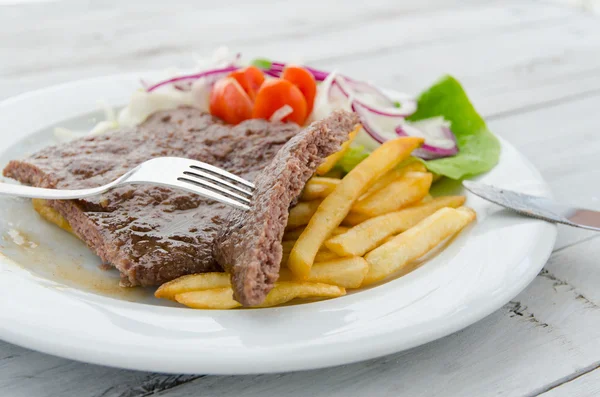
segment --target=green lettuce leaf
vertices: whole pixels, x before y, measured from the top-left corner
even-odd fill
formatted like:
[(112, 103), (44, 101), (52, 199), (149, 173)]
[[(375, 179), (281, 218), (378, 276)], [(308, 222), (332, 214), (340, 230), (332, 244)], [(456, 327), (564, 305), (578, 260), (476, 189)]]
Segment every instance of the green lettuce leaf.
[(257, 68), (264, 69), (270, 69), (272, 65), (272, 63), (270, 60), (263, 58), (256, 58), (258, 59), (254, 59), (250, 64), (257, 67)]
[(335, 167), (341, 169), (345, 173), (349, 172), (357, 165), (369, 155), (369, 151), (368, 151), (362, 146), (351, 146), (338, 162)]
[(459, 150), (458, 154), (452, 157), (426, 161), (423, 162), (429, 170), (437, 174), (443, 175), (453, 179), (459, 179), (488, 171), (496, 165), (499, 159), (500, 151), (500, 144), (496, 137), (490, 132), (481, 116), (477, 113), (459, 82), (451, 76), (445, 76), (419, 96), (417, 111), (407, 119), (413, 121), (440, 116), (451, 122), (451, 129), (456, 137)]

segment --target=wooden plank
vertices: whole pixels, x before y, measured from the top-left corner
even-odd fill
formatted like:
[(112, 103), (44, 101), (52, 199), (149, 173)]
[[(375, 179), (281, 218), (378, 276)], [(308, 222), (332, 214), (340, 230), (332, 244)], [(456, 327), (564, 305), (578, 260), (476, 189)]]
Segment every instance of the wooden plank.
[(600, 25), (595, 18), (579, 16), (575, 18), (551, 23), (526, 24), (514, 29), (507, 29), (492, 35), (472, 34), (446, 42), (441, 41), (387, 49), (381, 53), (364, 54), (354, 58), (339, 58), (314, 62), (319, 66), (329, 69), (335, 68), (344, 73), (362, 79), (371, 79), (382, 87), (393, 88), (410, 93), (418, 92), (444, 74), (452, 74), (461, 81), (479, 110), (488, 117), (558, 100), (600, 90), (600, 54), (597, 50), (600, 45)]
[[(586, 98), (529, 112), (491, 120), (488, 125), (494, 132), (510, 141), (538, 168), (551, 187), (555, 198), (559, 201), (582, 207), (600, 210), (600, 193), (595, 182), (600, 176), (597, 157), (600, 152), (600, 138), (596, 132), (600, 121), (600, 114), (596, 111), (600, 105), (600, 96)], [(595, 232), (560, 225), (556, 250), (592, 236)]]
[[(164, 5), (156, 4), (142, 7), (140, 2), (136, 2), (134, 7), (96, 7), (77, 14), (71, 13), (37, 21), (34, 25), (20, 23), (19, 15), (10, 14), (0, 18), (0, 42), (7, 42), (17, 34), (19, 45), (4, 46), (0, 56), (11, 61), (0, 65), (0, 74), (9, 77), (22, 76), (59, 69), (77, 69), (90, 65), (135, 63), (137, 67), (148, 68), (148, 59), (169, 57), (169, 62), (165, 67), (176, 66), (191, 60), (182, 55), (197, 53), (210, 53), (218, 45), (266, 44), (270, 42), (284, 43), (296, 37), (317, 36), (348, 27), (375, 24), (439, 7), (459, 4), (458, 0), (450, 3), (439, 0), (427, 2), (396, 2), (392, 0), (377, 0), (366, 3), (354, 1), (341, 8), (331, 4), (329, 9), (320, 0), (305, 0), (301, 7), (289, 7), (289, 3), (281, 1), (268, 3), (268, 12), (263, 12), (258, 4), (247, 2), (236, 4), (234, 12), (228, 4), (210, 8), (196, 6), (193, 2), (175, 2), (166, 9)], [(43, 63), (30, 63), (31, 58), (45, 59)], [(126, 24), (117, 24), (114, 20), (124, 20)], [(87, 26), (85, 30), (80, 29), (82, 22)], [(180, 7), (177, 12), (165, 12)], [(560, 12), (554, 11), (554, 17), (560, 16)]]
[[(270, 26), (268, 20), (248, 18), (257, 24), (243, 29), (224, 22), (221, 27), (229, 37), (220, 41), (250, 56), (272, 55), (283, 59), (316, 61), (332, 54), (342, 57), (392, 47), (391, 53), (400, 54), (414, 50), (405, 46), (427, 47), (437, 40), (460, 37), (487, 36), (489, 41), (482, 48), (488, 48), (490, 38), (504, 30), (512, 31), (522, 25), (541, 24), (551, 28), (571, 14), (555, 6), (541, 6), (515, 1), (504, 4), (483, 5), (472, 8), (441, 9), (433, 13), (418, 12), (407, 5), (427, 2), (397, 2), (380, 0), (367, 11), (363, 6), (347, 6), (353, 13), (335, 13), (327, 20), (296, 16), (305, 23), (287, 23)], [(129, 21), (124, 36), (120, 26), (112, 23), (116, 16), (104, 11), (90, 14), (85, 21), (92, 33), (82, 36), (67, 34), (78, 26), (71, 20), (39, 23), (45, 30), (20, 33), (18, 44), (0, 48), (0, 58), (9, 60), (0, 66), (0, 96), (5, 97), (42, 86), (92, 76), (153, 68), (188, 67), (192, 65), (193, 54), (210, 54), (215, 48), (214, 38), (219, 32), (210, 34), (192, 21), (201, 17), (196, 12), (180, 13), (182, 20), (175, 20), (167, 26), (182, 26), (165, 32), (150, 18)], [(382, 83), (393, 79), (399, 68), (389, 66), (403, 63), (390, 63), (379, 55), (366, 70), (381, 61), (383, 68)], [(419, 86), (400, 87), (396, 82), (390, 86), (417, 92), (440, 74), (436, 73)], [(0, 29), (16, 28), (10, 17), (3, 21), (0, 14)], [(47, 56), (49, 60), (32, 64), (29, 59)], [(466, 63), (468, 58), (457, 53), (459, 59)], [(48, 37), (51, 41), (38, 39), (40, 34)], [(263, 34), (262, 40), (251, 35)], [(413, 72), (422, 75), (417, 67)], [(327, 66), (337, 67), (337, 62)], [(438, 55), (434, 50), (430, 55)], [(265, 30), (265, 24), (271, 27)]]
[(546, 392), (539, 395), (541, 397), (595, 397), (600, 395), (600, 369), (596, 369), (572, 379), (568, 380), (553, 387)]
[(32, 351), (0, 341), (0, 385), (1, 395), (7, 397), (54, 396), (127, 396), (131, 397), (148, 395), (148, 392), (166, 390), (199, 377), (197, 376), (152, 374), (135, 371), (128, 371), (76, 362)]

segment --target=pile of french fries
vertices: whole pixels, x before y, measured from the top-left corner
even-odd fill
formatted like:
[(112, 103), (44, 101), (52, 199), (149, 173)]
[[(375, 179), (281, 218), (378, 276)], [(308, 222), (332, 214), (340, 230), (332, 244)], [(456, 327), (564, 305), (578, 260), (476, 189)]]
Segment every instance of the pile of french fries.
[[(344, 153), (358, 130), (354, 130), (342, 150), (329, 157), (317, 170), (317, 175), (308, 181), (297, 205), (291, 208), (283, 242), (283, 257), (278, 281), (259, 307), (271, 307), (297, 299), (324, 299), (345, 295), (347, 289), (358, 289), (406, 272), (410, 265), (459, 232), (477, 217), (473, 210), (463, 206), (466, 199), (462, 196), (430, 197), (429, 192), (433, 178), (422, 163), (410, 156), (411, 152), (423, 143), (422, 138), (406, 137), (386, 142), (341, 179), (326, 176)], [(234, 298), (229, 275), (224, 273), (206, 273), (182, 277), (162, 285), (154, 294), (159, 298), (171, 299), (190, 307), (201, 309), (233, 309), (241, 306)]]

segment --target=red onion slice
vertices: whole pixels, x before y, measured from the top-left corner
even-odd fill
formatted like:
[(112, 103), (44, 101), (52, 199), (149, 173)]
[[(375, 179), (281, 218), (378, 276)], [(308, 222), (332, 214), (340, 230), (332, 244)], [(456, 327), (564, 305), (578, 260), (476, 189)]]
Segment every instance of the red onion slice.
[[(263, 69), (264, 72), (274, 77), (279, 77), (283, 71), (284, 67), (290, 65), (282, 62), (271, 62), (270, 69)], [(325, 80), (330, 73), (325, 71), (320, 70), (309, 66), (302, 65), (302, 67), (309, 71), (315, 78), (315, 80), (320, 82)]]
[(179, 83), (190, 82), (204, 77), (208, 77), (216, 79), (220, 78), (222, 74), (227, 74), (236, 70), (240, 68), (236, 66), (230, 66), (224, 68), (214, 69), (190, 75), (179, 76), (168, 79), (155, 84), (147, 88), (146, 92), (151, 92), (162, 86)]
[[(414, 156), (427, 160), (455, 156), (458, 152), (458, 148), (455, 136), (445, 122), (437, 122), (438, 118), (434, 118), (417, 122), (411, 125), (407, 124), (400, 125), (396, 127), (395, 131), (398, 136), (420, 136), (426, 138), (426, 143), (419, 148), (412, 152)], [(430, 123), (429, 129), (419, 128), (419, 123)], [(436, 134), (431, 134), (431, 128), (437, 129)], [(437, 145), (428, 143), (428, 137), (430, 142), (432, 141), (437, 143)], [(430, 135), (437, 135), (433, 137)]]
[(405, 118), (394, 116), (390, 117), (386, 116), (382, 116), (372, 112), (363, 104), (355, 100), (351, 102), (351, 107), (354, 112), (358, 114), (364, 131), (374, 140), (381, 144), (393, 138), (390, 134), (394, 134), (394, 130), (395, 126), (402, 122)]
[(379, 143), (383, 143), (398, 136), (417, 136), (425, 138), (426, 142), (421, 148), (413, 151), (413, 155), (427, 160), (452, 156), (458, 153), (458, 149), (454, 135), (448, 127), (448, 123), (442, 117), (427, 119), (412, 123), (407, 122), (404, 117), (398, 115), (382, 114), (379, 112), (374, 112), (371, 108), (356, 100), (352, 100), (352, 110), (358, 114), (364, 130), (370, 138)]
[(397, 117), (405, 117), (409, 116), (415, 112), (417, 107), (415, 99), (409, 99), (403, 100), (401, 108), (396, 108), (394, 102), (380, 90), (368, 83), (360, 82), (341, 76), (336, 76), (334, 83), (339, 91), (350, 100), (358, 102), (369, 109), (372, 112), (382, 116)]
[(332, 103), (336, 103), (342, 101), (348, 101), (348, 96), (334, 79), (331, 84), (329, 88), (328, 97), (330, 102)]

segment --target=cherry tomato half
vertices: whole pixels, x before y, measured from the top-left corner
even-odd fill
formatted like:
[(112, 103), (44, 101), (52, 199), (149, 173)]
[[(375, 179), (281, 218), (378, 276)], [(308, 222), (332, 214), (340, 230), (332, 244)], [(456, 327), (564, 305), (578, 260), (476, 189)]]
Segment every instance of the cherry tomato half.
[(317, 90), (316, 82), (314, 76), (307, 70), (298, 66), (289, 66), (284, 69), (282, 76), (283, 79), (289, 81), (300, 89), (306, 99), (307, 105), (307, 115), (309, 115), (312, 111)]
[(261, 70), (254, 66), (248, 66), (248, 67), (235, 71), (229, 74), (228, 77), (232, 77), (237, 80), (243, 89), (249, 96), (253, 100), (255, 99), (258, 91), (265, 80), (264, 74)]
[(301, 125), (304, 123), (307, 117), (307, 105), (306, 100), (300, 89), (290, 82), (282, 79), (272, 79), (264, 82), (259, 91), (255, 100), (254, 107), (252, 114), (252, 118), (263, 118), (268, 120), (274, 112), (288, 104), (293, 110), (291, 114), (282, 119), (282, 121), (291, 121)]
[(230, 124), (237, 124), (252, 117), (252, 111), (253, 105), (250, 98), (236, 79), (227, 77), (216, 82), (212, 89), (210, 96), (210, 113), (215, 116), (220, 118)]

